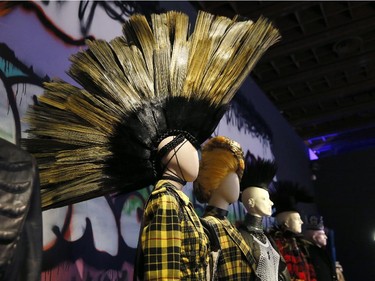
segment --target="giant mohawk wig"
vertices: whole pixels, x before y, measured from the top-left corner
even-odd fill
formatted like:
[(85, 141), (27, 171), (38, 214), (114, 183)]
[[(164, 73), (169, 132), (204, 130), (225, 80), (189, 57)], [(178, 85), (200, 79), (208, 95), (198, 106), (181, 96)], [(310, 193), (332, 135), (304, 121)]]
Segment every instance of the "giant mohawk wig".
[(77, 87), (62, 81), (53, 81), (45, 84), (45, 92), (39, 99), (39, 103), (29, 111), (27, 119), (30, 125), (29, 138), (24, 141), (26, 149), (36, 157), (39, 165), (42, 190), (42, 209), (61, 206), (118, 191), (129, 192), (155, 183), (159, 176), (156, 162), (157, 146), (164, 137), (181, 135), (198, 148), (211, 134), (219, 122), (232, 98), (264, 52), (280, 38), (279, 33), (266, 19), (261, 18), (256, 21), (239, 21), (202, 12), (198, 13), (194, 31), (189, 35), (189, 20), (187, 15), (173, 11), (162, 14), (152, 14), (150, 24), (144, 15), (134, 15), (124, 24), (123, 35), (109, 42), (98, 40), (87, 42), (88, 49), (72, 56), (68, 74), (82, 87)]

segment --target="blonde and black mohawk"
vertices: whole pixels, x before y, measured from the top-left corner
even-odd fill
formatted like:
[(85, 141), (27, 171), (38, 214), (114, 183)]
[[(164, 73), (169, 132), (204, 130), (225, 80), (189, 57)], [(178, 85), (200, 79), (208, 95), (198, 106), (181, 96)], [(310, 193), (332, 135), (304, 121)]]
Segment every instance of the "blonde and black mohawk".
[(108, 42), (101, 40), (87, 41), (88, 49), (71, 56), (72, 65), (67, 73), (82, 87), (77, 87), (63, 81), (53, 81), (45, 84), (45, 92), (39, 99), (39, 103), (28, 112), (27, 120), (30, 125), (29, 136), (24, 142), (25, 148), (35, 156), (39, 164), (42, 190), (42, 208), (46, 209), (66, 205), (110, 193), (121, 191), (129, 192), (155, 183), (158, 177), (155, 161), (157, 145), (164, 137), (181, 134), (197, 147), (209, 137), (225, 112), (229, 103), (244, 80), (267, 49), (280, 39), (278, 31), (266, 19), (239, 21), (203, 12), (198, 13), (194, 31), (189, 35), (189, 20), (188, 15), (174, 11), (161, 14), (152, 14), (150, 24), (145, 16), (137, 14), (131, 17), (123, 26), (123, 35)]

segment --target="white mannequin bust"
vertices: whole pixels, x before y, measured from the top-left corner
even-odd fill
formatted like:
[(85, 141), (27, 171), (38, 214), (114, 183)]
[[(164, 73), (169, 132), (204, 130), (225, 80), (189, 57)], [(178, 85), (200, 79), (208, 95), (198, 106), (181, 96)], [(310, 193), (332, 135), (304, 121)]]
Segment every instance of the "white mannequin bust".
[[(199, 170), (199, 161), (198, 152), (194, 146), (186, 139), (184, 141), (165, 155), (162, 159), (162, 163), (165, 167), (163, 175), (174, 175), (188, 182), (194, 181), (197, 177)], [(158, 150), (159, 150), (171, 141), (176, 136), (169, 136), (161, 141), (158, 146)], [(172, 180), (168, 180), (173, 182), (173, 185), (177, 187), (178, 189), (182, 189), (183, 185), (182, 184)]]
[(251, 215), (258, 217), (270, 216), (272, 213), (272, 209), (273, 203), (270, 199), (268, 191), (262, 188), (256, 187), (248, 187), (242, 192), (242, 196), (241, 199), (248, 213)]
[(225, 176), (219, 185), (212, 194), (208, 202), (208, 205), (220, 208), (226, 210), (228, 210), (229, 205), (237, 201), (239, 196), (240, 188), (240, 183), (238, 175), (234, 172), (230, 172), (229, 174)]
[(284, 230), (288, 230), (292, 232), (297, 234), (302, 232), (302, 226), (303, 222), (301, 218), (299, 213), (295, 211), (286, 211), (280, 213), (276, 215), (276, 220), (279, 226), (281, 226)]

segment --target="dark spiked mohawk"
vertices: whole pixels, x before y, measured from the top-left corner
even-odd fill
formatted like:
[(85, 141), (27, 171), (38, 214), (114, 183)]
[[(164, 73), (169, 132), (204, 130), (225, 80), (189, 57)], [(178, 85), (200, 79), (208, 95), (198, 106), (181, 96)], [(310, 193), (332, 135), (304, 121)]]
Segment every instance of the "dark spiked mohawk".
[(274, 204), (276, 211), (273, 215), (276, 215), (282, 212), (290, 211), (294, 211), (298, 212), (297, 207), (297, 203), (310, 203), (314, 202), (314, 198), (312, 194), (304, 187), (297, 183), (290, 181), (279, 181), (275, 183), (275, 190), (277, 190), (269, 195)]
[(259, 157), (256, 157), (248, 151), (245, 158), (245, 168), (243, 176), (241, 182), (241, 192), (248, 187), (257, 187), (262, 188), (268, 190), (269, 185), (274, 177), (276, 173), (277, 169), (275, 161), (263, 159)]

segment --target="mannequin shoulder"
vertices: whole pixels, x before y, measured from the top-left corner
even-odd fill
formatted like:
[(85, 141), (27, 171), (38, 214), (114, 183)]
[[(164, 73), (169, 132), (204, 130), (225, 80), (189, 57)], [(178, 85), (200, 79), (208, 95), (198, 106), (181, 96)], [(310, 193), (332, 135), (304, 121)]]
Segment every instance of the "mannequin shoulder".
[(146, 212), (152, 210), (155, 212), (159, 209), (173, 209), (177, 210), (182, 206), (180, 201), (181, 201), (177, 194), (176, 194), (172, 191), (164, 187), (162, 187), (155, 190), (151, 193), (151, 194), (147, 204), (145, 207)]

